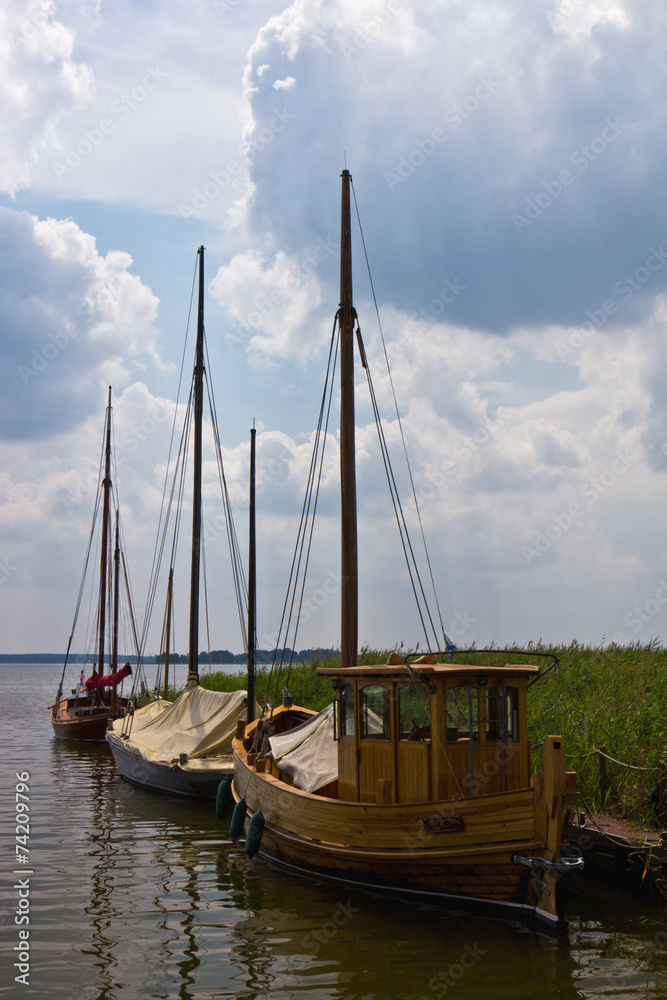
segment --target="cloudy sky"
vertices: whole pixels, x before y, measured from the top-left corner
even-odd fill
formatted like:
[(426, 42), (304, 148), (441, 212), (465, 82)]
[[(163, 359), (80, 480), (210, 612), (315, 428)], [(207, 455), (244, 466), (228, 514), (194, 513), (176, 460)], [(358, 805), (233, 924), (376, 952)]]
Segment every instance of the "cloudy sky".
[[(63, 651), (69, 634), (90, 523), (107, 388), (113, 386), (118, 487), (136, 603), (143, 614), (198, 245), (205, 244), (209, 367), (239, 538), (246, 539), (249, 428), (258, 426), (259, 645), (269, 645), (277, 630), (309, 461), (338, 290), (340, 172), (347, 165), (351, 173), (444, 625), (457, 643), (648, 641), (667, 632), (666, 503), (667, 207), (667, 8), (657, 0), (200, 0), (187, 4), (166, 0), (5, 0), (0, 13), (0, 297), (2, 395), (0, 399), (0, 584), (3, 652)], [(380, 647), (423, 642), (380, 462), (365, 381), (357, 376), (360, 640)], [(306, 595), (311, 602), (296, 645), (335, 645), (339, 637), (335, 435), (329, 449)], [(416, 528), (384, 354), (358, 231), (354, 239), (356, 305), (409, 524)], [(208, 560), (211, 646), (242, 649), (218, 511), (211, 500)], [(207, 499), (216, 479), (209, 450), (205, 472)], [(177, 627), (177, 648), (186, 649), (185, 624)]]

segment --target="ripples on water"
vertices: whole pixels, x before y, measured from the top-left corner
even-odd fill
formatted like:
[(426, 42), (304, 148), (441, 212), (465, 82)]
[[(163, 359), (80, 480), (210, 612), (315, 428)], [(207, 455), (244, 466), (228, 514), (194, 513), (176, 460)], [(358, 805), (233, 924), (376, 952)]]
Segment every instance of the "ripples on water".
[[(71, 1000), (133, 1000), (139, 998), (270, 1000), (513, 1000), (606, 997), (631, 1000), (667, 999), (667, 939), (663, 910), (647, 896), (637, 900), (581, 880), (561, 895), (569, 927), (556, 938), (508, 921), (487, 919), (293, 876), (257, 858), (249, 862), (242, 849), (229, 843), (227, 824), (218, 824), (212, 804), (190, 803), (143, 792), (120, 781), (107, 748), (54, 741), (46, 708), (54, 696), (59, 672), (52, 667), (0, 667), (3, 726), (2, 761), (2, 996)], [(14, 982), (12, 947), (17, 943), (13, 811), (15, 772), (30, 771), (31, 971), (29, 987)]]

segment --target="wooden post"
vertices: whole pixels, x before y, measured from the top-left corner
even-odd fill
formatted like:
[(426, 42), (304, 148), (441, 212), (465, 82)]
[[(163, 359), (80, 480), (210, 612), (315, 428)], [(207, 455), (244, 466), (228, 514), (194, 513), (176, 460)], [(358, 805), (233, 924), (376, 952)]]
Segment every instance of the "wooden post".
[(545, 797), (548, 816), (546, 836), (547, 842), (547, 850), (552, 858), (559, 859), (563, 808), (566, 789), (565, 758), (561, 736), (549, 736), (543, 742), (543, 764), (545, 787)]

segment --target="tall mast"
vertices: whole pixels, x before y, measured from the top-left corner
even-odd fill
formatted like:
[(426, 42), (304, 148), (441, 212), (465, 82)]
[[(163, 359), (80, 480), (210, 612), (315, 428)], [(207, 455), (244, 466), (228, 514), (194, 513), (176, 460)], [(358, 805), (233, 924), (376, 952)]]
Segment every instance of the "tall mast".
[(256, 623), (256, 530), (255, 507), (256, 482), (255, 465), (255, 444), (256, 430), (254, 426), (251, 430), (250, 461), (249, 516), (249, 550), (248, 573), (248, 616), (247, 639), (247, 723), (254, 721), (255, 701), (255, 645)]
[(103, 675), (104, 669), (107, 588), (108, 558), (108, 541), (111, 487), (111, 387), (108, 389), (108, 404), (106, 418), (105, 473), (103, 484), (103, 508), (100, 565), (99, 610), (98, 644), (98, 672)]
[(169, 573), (168, 587), (167, 608), (166, 633), (165, 652), (164, 696), (164, 700), (168, 700), (169, 668), (170, 645), (172, 608), (173, 600), (173, 567), (171, 567)]
[(341, 391), (340, 445), (341, 495), (341, 666), (346, 668), (357, 664), (357, 606), (358, 596), (357, 573), (357, 530), (356, 507), (354, 361), (354, 322), (355, 316), (352, 293), (351, 228), (350, 213), (350, 173), (345, 169), (342, 174), (340, 299), (339, 314)]
[(117, 508), (116, 513), (115, 533), (114, 566), (113, 621), (112, 644), (112, 660), (111, 673), (117, 672), (118, 656), (119, 630), (119, 620), (120, 602), (119, 598), (120, 580), (120, 555), (119, 532), (119, 511)]
[(200, 578), (201, 530), (201, 516), (202, 498), (201, 494), (202, 452), (203, 381), (204, 363), (204, 246), (198, 248), (199, 262), (199, 277), (196, 358), (194, 376), (194, 463), (193, 510), (190, 609), (188, 670), (186, 689), (194, 688), (199, 683), (198, 664), (199, 587)]

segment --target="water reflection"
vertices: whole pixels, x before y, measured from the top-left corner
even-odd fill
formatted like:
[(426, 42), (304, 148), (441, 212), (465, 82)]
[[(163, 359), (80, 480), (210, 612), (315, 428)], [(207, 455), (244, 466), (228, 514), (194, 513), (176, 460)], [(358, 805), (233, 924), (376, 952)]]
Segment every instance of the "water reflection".
[[(536, 981), (541, 984), (541, 996), (579, 997), (574, 985), (575, 962), (554, 937), (529, 931), (524, 925), (415, 903), (406, 904), (401, 898), (344, 888), (289, 874), (265, 864), (245, 863), (243, 857), (228, 851), (217, 863), (217, 880), (220, 891), (231, 889), (237, 910), (245, 909), (245, 917), (234, 924), (235, 953), (246, 968), (245, 990), (236, 994), (244, 1000), (269, 995), (269, 989), (308, 991), (323, 997), (349, 998), (361, 996), (442, 997), (455, 990), (458, 997), (532, 997)], [(508, 961), (508, 954), (520, 957), (520, 964)]]

